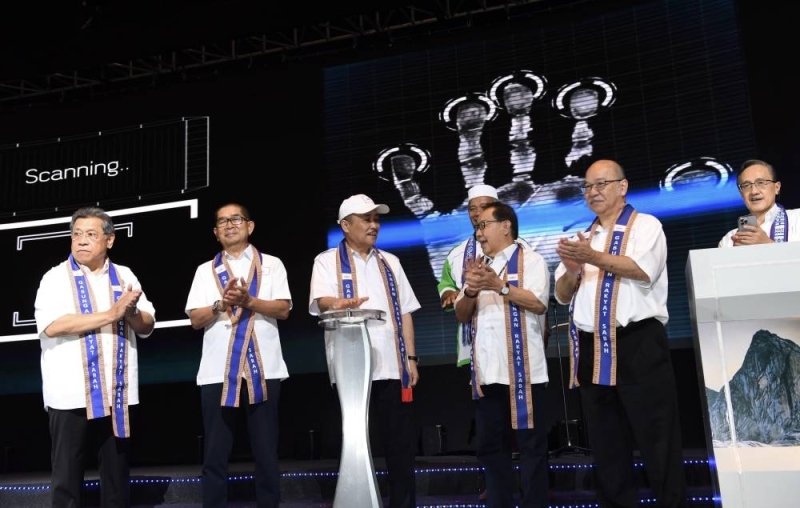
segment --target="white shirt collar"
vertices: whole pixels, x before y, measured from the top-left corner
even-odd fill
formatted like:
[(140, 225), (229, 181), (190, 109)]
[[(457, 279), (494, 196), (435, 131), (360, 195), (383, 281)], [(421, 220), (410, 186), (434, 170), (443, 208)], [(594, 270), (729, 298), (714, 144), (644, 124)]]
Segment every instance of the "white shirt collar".
[(772, 207), (765, 213), (765, 223), (770, 223), (774, 221), (778, 214), (780, 209), (779, 208), (777, 204), (778, 203), (774, 203)]
[[(253, 248), (251, 244), (248, 244), (248, 245), (244, 251), (243, 250), (242, 255), (239, 259), (243, 259), (252, 260), (253, 258)], [(238, 258), (235, 258), (230, 254), (226, 251), (225, 250), (225, 255), (227, 259), (232, 260)]]

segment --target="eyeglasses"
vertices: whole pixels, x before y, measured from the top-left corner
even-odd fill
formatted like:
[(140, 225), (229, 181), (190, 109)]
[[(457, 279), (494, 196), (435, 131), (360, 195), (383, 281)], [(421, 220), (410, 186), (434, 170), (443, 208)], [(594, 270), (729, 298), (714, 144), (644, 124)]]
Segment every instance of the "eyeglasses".
[(764, 189), (770, 183), (775, 183), (775, 180), (762, 179), (758, 179), (753, 182), (746, 181), (741, 183), (737, 185), (740, 191), (745, 192), (750, 190), (754, 185), (759, 189)]
[(485, 221), (481, 221), (476, 225), (474, 227), (475, 230), (481, 230), (481, 231), (485, 229), (486, 225), (490, 223), (503, 222), (502, 220), (483, 220)]
[(585, 184), (579, 187), (584, 194), (589, 193), (593, 188), (599, 191), (601, 191), (606, 188), (609, 184), (622, 181), (624, 179), (616, 179), (614, 180), (608, 180), (597, 182), (593, 184)]
[(71, 232), (71, 239), (74, 241), (83, 239), (84, 237), (90, 242), (95, 242), (99, 240), (104, 234), (93, 230), (87, 231), (76, 230)]
[(232, 225), (237, 226), (241, 225), (245, 221), (249, 221), (249, 219), (239, 215), (235, 215), (230, 217), (222, 217), (217, 219), (216, 224), (217, 227), (225, 227), (229, 221)]

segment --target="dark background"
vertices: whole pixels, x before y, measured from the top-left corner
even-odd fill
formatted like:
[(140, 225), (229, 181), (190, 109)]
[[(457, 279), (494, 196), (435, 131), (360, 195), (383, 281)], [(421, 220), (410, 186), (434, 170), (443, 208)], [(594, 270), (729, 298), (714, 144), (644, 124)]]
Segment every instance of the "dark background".
[[(169, 298), (183, 303), (195, 266), (216, 252), (210, 218), (215, 206), (232, 199), (250, 206), (256, 225), (253, 244), (285, 261), (295, 307), (289, 319), (281, 324), (282, 342), (291, 377), (283, 383), (281, 414), (281, 457), (309, 457), (309, 430), (315, 431), (321, 456), (336, 457), (341, 430), (338, 406), (326, 375), (316, 368), (324, 358), (321, 331), (307, 311), (308, 279), (314, 255), (326, 248), (326, 234), (332, 217), (325, 207), (324, 132), (320, 120), (322, 104), (321, 74), (324, 66), (401, 53), (474, 37), (483, 31), (504, 30), (507, 22), (530, 23), (601, 12), (613, 5), (645, 2), (537, 2), (517, 20), (475, 16), (470, 24), (443, 19), (431, 29), (393, 40), (381, 33), (316, 48), (204, 66), (149, 77), (30, 97), (13, 97), (0, 101), (0, 145), (121, 127), (185, 116), (211, 117), (211, 186), (174, 199), (200, 199), (200, 219), (188, 222), (170, 214), (142, 221), (148, 243), (142, 252), (120, 237), (111, 256), (115, 262), (132, 266), (146, 288), (155, 286)], [(279, 7), (244, 1), (218, 2), (61, 2), (53, 5), (32, 1), (2, 18), (0, 79), (5, 83), (78, 68), (84, 73), (112, 62), (306, 24), (350, 14), (373, 12), (372, 6), (354, 1), (313, 9), (301, 2)], [(131, 416), (136, 465), (197, 463), (201, 425), (198, 392), (193, 382), (199, 358), (202, 333), (182, 328), (159, 331), (140, 343), (141, 404)], [(757, 156), (778, 167), (784, 187), (781, 197), (786, 207), (797, 207), (795, 137), (798, 108), (792, 68), (785, 61), (797, 50), (787, 7), (764, 9), (749, 1), (734, 2), (742, 36)], [(0, 445), (4, 472), (49, 469), (49, 436), (38, 383), (38, 341), (0, 343), (0, 368), (3, 372), (0, 400), (4, 408), (0, 422)], [(448, 430), (449, 451), (469, 450), (471, 410), (466, 371), (449, 364), (425, 365), (423, 358), (422, 383), (414, 395), (421, 434), (440, 424)], [(694, 353), (690, 348), (676, 348), (672, 351), (680, 388), (685, 447), (705, 447)], [(8, 267), (1, 309), (31, 308), (40, 273), (67, 256), (67, 241), (46, 255), (40, 270), (25, 274)], [(547, 403), (553, 408), (553, 423), (561, 418), (557, 358), (550, 358), (552, 385)], [(233, 460), (248, 460), (246, 441), (242, 433)], [(571, 417), (577, 416), (576, 393), (568, 393)], [(431, 451), (423, 439), (421, 452)]]

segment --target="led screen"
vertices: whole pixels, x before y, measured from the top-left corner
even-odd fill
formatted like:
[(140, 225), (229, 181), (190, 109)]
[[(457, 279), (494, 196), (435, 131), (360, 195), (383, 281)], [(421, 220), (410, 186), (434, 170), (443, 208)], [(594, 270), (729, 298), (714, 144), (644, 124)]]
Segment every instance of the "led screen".
[[(39, 276), (68, 255), (68, 218), (78, 205), (98, 202), (112, 213), (118, 228), (112, 260), (133, 267), (157, 309), (158, 329), (140, 348), (141, 383), (195, 381), (202, 334), (188, 326), (184, 306), (195, 267), (213, 256), (217, 247), (210, 218), (216, 204), (227, 199), (244, 202), (255, 216), (254, 245), (285, 262), (294, 304), (289, 320), (280, 323), (283, 351), (291, 375), (326, 371), (322, 330), (306, 308), (313, 256), (342, 238), (335, 220), (341, 199), (363, 192), (392, 208), (383, 219), (378, 246), (399, 255), (423, 308), (414, 313), (417, 349), (425, 364), (455, 363), (455, 319), (441, 308), (436, 284), (446, 252), (472, 232), (465, 211), (467, 188), (479, 182), (495, 185), (520, 216), (522, 237), (555, 267), (554, 242), (588, 227), (593, 217), (577, 191), (588, 162), (601, 156), (616, 159), (625, 167), (630, 183), (629, 201), (640, 211), (656, 215), (663, 222), (669, 245), (670, 317), (668, 331), (675, 347), (690, 346), (692, 337), (685, 282), (685, 265), (689, 249), (714, 247), (744, 209), (733, 182), (733, 170), (756, 154), (739, 30), (733, 2), (654, 1), (604, 8), (603, 14), (573, 10), (547, 12), (504, 24), (458, 29), (450, 36), (424, 37), (425, 47), (397, 43), (380, 58), (365, 59), (359, 51), (348, 52), (336, 63), (241, 72), (133, 93), (15, 111), (0, 125), (3, 203), (0, 207), (0, 238), (8, 272), (0, 334), (3, 359), (0, 386), (7, 393), (40, 391), (39, 350), (33, 319), (33, 303)], [(564, 321), (564, 308), (559, 308), (551, 320)]]
[[(328, 216), (334, 218), (341, 199), (362, 192), (392, 208), (383, 220), (377, 246), (400, 255), (423, 307), (415, 315), (417, 350), (425, 354), (452, 354), (456, 325), (452, 315), (441, 310), (436, 285), (447, 252), (473, 232), (466, 212), (467, 188), (483, 182), (498, 187), (500, 199), (514, 206), (520, 218), (520, 236), (546, 258), (553, 272), (559, 260), (553, 249), (558, 239), (586, 229), (594, 218), (578, 190), (587, 166), (598, 158), (610, 158), (622, 163), (631, 185), (627, 200), (640, 211), (656, 215), (664, 225), (669, 245), (668, 262), (670, 285), (668, 332), (676, 344), (690, 344), (691, 332), (684, 273), (688, 249), (714, 247), (743, 208), (735, 184), (734, 168), (755, 154), (742, 55), (733, 5), (721, 2), (653, 2), (621, 7), (595, 15), (540, 18), (423, 50), (329, 67), (325, 73), (325, 134), (329, 192)], [(340, 228), (331, 221), (327, 245), (334, 246), (341, 240)]]

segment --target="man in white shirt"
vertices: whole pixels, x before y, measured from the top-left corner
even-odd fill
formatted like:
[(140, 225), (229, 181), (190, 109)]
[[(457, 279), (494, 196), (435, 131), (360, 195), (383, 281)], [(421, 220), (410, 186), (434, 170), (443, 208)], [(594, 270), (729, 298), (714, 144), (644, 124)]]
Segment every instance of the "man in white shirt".
[(568, 240), (562, 239), (556, 249), (561, 261), (555, 272), (556, 298), (560, 304), (570, 303), (571, 386), (579, 386), (590, 442), (596, 463), (597, 493), (602, 507), (639, 507), (639, 494), (634, 479), (633, 440), (640, 451), (649, 483), (660, 507), (684, 506), (686, 501), (681, 432), (676, 386), (666, 329), (668, 282), (666, 266), (667, 244), (661, 223), (654, 216), (638, 212), (626, 202), (628, 183), (621, 165), (611, 160), (598, 160), (587, 169), (583, 190), (586, 203), (597, 216), (588, 231)]
[(102, 507), (130, 507), (129, 467), (130, 437), (129, 408), (138, 404), (138, 372), (137, 337), (149, 337), (155, 325), (155, 309), (146, 297), (137, 278), (128, 267), (112, 263), (107, 255), (115, 240), (114, 224), (109, 215), (98, 207), (85, 207), (76, 211), (71, 218), (71, 253), (67, 260), (50, 269), (41, 279), (35, 302), (35, 317), (42, 349), (41, 360), (44, 406), (48, 413), (52, 446), (51, 457), (52, 472), (51, 495), (53, 507), (81, 507), (87, 440), (98, 446)]
[(516, 212), (505, 203), (493, 202), (486, 205), (479, 215), (475, 230), (484, 256), (465, 262), (465, 282), (455, 303), (455, 311), (458, 321), (467, 325), (473, 339), (471, 383), (476, 412), (477, 457), (485, 468), (487, 506), (502, 508), (515, 506), (513, 500), (514, 472), (512, 466), (512, 428), (515, 433), (520, 456), (520, 485), (522, 489), (521, 506), (525, 508), (546, 508), (548, 504), (548, 425), (545, 409), (545, 394), (548, 378), (543, 335), (550, 287), (550, 273), (543, 257), (518, 241), (519, 227)]
[(202, 474), (204, 508), (222, 508), (227, 506), (228, 464), (234, 441), (237, 418), (241, 412), (246, 414), (252, 455), (255, 461), (256, 498), (259, 507), (277, 508), (280, 501), (280, 476), (278, 460), (278, 416), (281, 382), (289, 376), (282, 354), (277, 321), (288, 317), (292, 304), (285, 267), (279, 258), (259, 252), (249, 241), (255, 225), (248, 210), (240, 204), (232, 203), (221, 207), (215, 213), (214, 234), (223, 248), (213, 259), (198, 266), (187, 300), (186, 311), (194, 329), (204, 329), (203, 346), (197, 382), (200, 387), (204, 430), (204, 456)]
[(791, 241), (800, 241), (800, 209), (793, 209), (787, 210), (775, 201), (780, 193), (781, 185), (773, 166), (761, 160), (753, 159), (744, 162), (737, 176), (737, 186), (740, 191), (743, 201), (750, 213), (756, 217), (756, 225), (745, 225), (741, 231), (737, 228), (730, 231), (720, 240), (718, 247), (727, 247)]
[[(382, 438), (388, 474), (390, 508), (412, 508), (416, 506), (414, 464), (417, 446), (415, 428), (413, 423), (412, 390), (419, 378), (412, 313), (421, 307), (397, 256), (375, 247), (380, 227), (379, 215), (389, 213), (389, 208), (384, 204), (377, 204), (366, 195), (358, 194), (345, 199), (339, 209), (338, 222), (345, 236), (338, 246), (322, 252), (315, 258), (310, 286), (309, 313), (315, 316), (330, 310), (353, 308), (382, 310), (388, 318), (384, 320), (368, 320), (367, 326), (372, 348), (371, 356), (373, 366), (370, 405), (377, 418), (370, 418), (369, 422), (378, 422)], [(334, 345), (330, 332), (325, 330), (326, 353), (331, 381), (335, 383), (333, 359)], [(399, 321), (390, 317), (400, 315)]]

